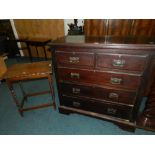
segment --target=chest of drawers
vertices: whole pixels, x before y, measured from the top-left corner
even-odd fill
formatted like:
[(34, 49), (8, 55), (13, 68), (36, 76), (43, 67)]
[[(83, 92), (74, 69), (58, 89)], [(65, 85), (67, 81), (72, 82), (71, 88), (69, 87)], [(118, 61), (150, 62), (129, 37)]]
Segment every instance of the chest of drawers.
[(58, 40), (56, 42), (49, 44), (53, 52), (53, 61), (57, 84), (58, 88), (58, 92), (60, 101), (59, 111), (63, 113), (71, 113), (75, 112), (86, 115), (109, 120), (117, 123), (134, 124), (137, 116), (142, 97), (146, 94), (146, 90), (148, 90), (150, 85), (150, 78), (147, 77), (152, 75), (152, 60), (154, 56), (153, 49), (149, 46), (140, 45), (134, 44), (109, 44), (105, 43), (105, 37), (101, 43), (101, 38), (97, 40), (86, 39), (83, 35), (82, 42), (81, 39), (74, 41), (74, 37), (70, 37), (67, 42), (67, 38)]

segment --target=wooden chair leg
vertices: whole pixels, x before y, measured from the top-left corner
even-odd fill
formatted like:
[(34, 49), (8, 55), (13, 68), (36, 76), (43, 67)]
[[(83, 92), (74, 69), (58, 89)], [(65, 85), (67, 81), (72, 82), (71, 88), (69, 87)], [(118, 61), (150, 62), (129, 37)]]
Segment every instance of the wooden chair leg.
[(26, 42), (28, 51), (30, 62), (33, 62), (32, 55), (30, 47), (31, 46), (27, 43)]
[(45, 57), (45, 60), (47, 60), (47, 56), (45, 46), (43, 46), (44, 53)]

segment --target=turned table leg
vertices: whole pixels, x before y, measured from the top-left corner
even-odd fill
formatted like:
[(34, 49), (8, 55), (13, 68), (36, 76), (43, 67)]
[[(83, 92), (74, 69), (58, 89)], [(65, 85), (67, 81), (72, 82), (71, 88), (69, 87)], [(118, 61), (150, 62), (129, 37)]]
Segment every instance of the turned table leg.
[(17, 98), (16, 94), (14, 90), (13, 85), (11, 81), (7, 80), (6, 82), (7, 82), (8, 87), (15, 102), (19, 112), (22, 117), (23, 115), (23, 111), (22, 111), (20, 103)]

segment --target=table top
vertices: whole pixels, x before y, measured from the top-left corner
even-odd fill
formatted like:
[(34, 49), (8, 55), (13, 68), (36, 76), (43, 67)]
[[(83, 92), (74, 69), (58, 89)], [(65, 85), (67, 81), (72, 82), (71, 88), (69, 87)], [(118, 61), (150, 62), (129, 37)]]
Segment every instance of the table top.
[(93, 45), (98, 44), (106, 45), (115, 44), (139, 44), (154, 45), (155, 47), (155, 37), (135, 36), (109, 36), (95, 37), (91, 37), (83, 35), (69, 35), (71, 36), (67, 36), (59, 38), (56, 40), (48, 44), (50, 45), (54, 45), (71, 44), (95, 44)]
[(12, 65), (12, 66), (8, 68), (7, 72), (4, 74), (3, 78), (6, 79), (18, 77), (23, 77), (37, 75), (50, 74), (52, 73), (52, 64), (51, 66), (52, 62), (50, 61), (41, 61), (41, 62), (25, 63)]

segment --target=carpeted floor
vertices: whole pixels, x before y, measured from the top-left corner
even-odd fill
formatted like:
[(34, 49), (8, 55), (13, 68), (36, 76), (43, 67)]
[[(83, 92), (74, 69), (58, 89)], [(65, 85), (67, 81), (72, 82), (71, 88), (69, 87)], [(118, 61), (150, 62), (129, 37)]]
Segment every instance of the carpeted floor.
[[(0, 134), (3, 135), (41, 135), (39, 134), (48, 135), (69, 135), (125, 135), (154, 135), (155, 133), (149, 131), (138, 129), (133, 133), (122, 130), (118, 127), (112, 123), (105, 121), (77, 114), (64, 115), (59, 113), (58, 110), (55, 111), (50, 107), (42, 109), (25, 112), (23, 118), (19, 115), (18, 111), (8, 89), (5, 82), (0, 84)], [(48, 90), (48, 84), (46, 80), (40, 80), (38, 81), (28, 82), (23, 83), (24, 89), (28, 92), (33, 92), (41, 90)], [(32, 97), (28, 99), (27, 106), (31, 104), (42, 103), (52, 100), (50, 95), (41, 95), (43, 96)], [(19, 98), (21, 98), (21, 94), (19, 90), (19, 86), (15, 83), (15, 88)], [(7, 65), (9, 66), (17, 62), (13, 59), (7, 60)], [(57, 107), (59, 104), (59, 102), (57, 94), (56, 85), (55, 87)], [(25, 61), (20, 61), (23, 62)]]

